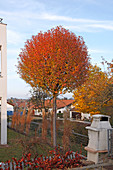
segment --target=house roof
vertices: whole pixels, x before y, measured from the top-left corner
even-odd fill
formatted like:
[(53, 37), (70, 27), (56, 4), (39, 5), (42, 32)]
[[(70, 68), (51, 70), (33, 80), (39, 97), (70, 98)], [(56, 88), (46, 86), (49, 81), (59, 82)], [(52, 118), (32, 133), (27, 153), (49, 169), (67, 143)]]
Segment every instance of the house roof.
[[(70, 100), (66, 99), (68, 100), (64, 99), (57, 99), (56, 101), (57, 109), (63, 108), (67, 106), (71, 106), (69, 105), (73, 104), (74, 100)], [(19, 102), (18, 107), (23, 107), (23, 108), (27, 107), (31, 106), (29, 107), (34, 107), (34, 104), (30, 103), (30, 104), (25, 101), (24, 101), (20, 103)], [(50, 108), (54, 107), (53, 106), (53, 99), (51, 100), (46, 100), (45, 103), (45, 107)]]
[(27, 102), (24, 101), (24, 102), (18, 104), (18, 107), (23, 107), (24, 108), (28, 105)]
[(6, 103), (13, 106), (14, 106), (14, 104), (9, 102)]
[[(62, 99), (57, 99), (56, 102), (57, 109), (63, 108), (72, 104), (73, 104), (74, 100), (70, 100), (66, 99), (68, 100)], [(52, 107), (53, 103), (53, 98), (50, 102), (50, 100), (46, 100), (45, 102), (45, 106), (48, 107)]]
[[(12, 99), (13, 104), (14, 106), (18, 106), (22, 103), (23, 103), (25, 102), (20, 99), (16, 100), (13, 101)], [(8, 102), (10, 103), (9, 100)]]
[(34, 107), (34, 104), (31, 103), (26, 101), (21, 102), (18, 106), (20, 108), (21, 108), (32, 107), (30, 108)]
[[(7, 104), (14, 106), (14, 104), (7, 101)], [(0, 106), (1, 104), (1, 99), (0, 101)]]

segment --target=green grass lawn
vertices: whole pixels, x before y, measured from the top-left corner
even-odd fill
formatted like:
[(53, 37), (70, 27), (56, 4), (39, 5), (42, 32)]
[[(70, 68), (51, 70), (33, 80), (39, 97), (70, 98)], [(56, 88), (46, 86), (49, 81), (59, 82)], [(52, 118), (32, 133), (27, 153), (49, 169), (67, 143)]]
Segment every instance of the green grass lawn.
[[(3, 147), (5, 146), (0, 145), (0, 162), (2, 161), (4, 162), (8, 160), (11, 160), (13, 156), (14, 157), (18, 159), (20, 159), (24, 153), (26, 153), (30, 152), (32, 155), (33, 158), (36, 153), (40, 155), (47, 155), (49, 150), (54, 149), (48, 144), (50, 141), (50, 129), (48, 129), (49, 131), (47, 139), (48, 141), (45, 142), (45, 143), (40, 140), (42, 139), (39, 138), (41, 135), (41, 131), (39, 134), (38, 125), (32, 124), (31, 125), (29, 136), (26, 136), (19, 133), (13, 130), (8, 128), (8, 147)], [(83, 141), (85, 140), (78, 137), (80, 136), (70, 136), (70, 149), (74, 151), (74, 152), (79, 151), (81, 150), (81, 143), (85, 142)], [(60, 121), (58, 125), (57, 140), (57, 144), (60, 144), (58, 145), (63, 146), (62, 140), (63, 132), (63, 121)], [(87, 132), (84, 126), (79, 124), (75, 123), (72, 122), (72, 129), (78, 133), (81, 133), (87, 135)], [(86, 151), (84, 150), (84, 146), (82, 146), (82, 149), (83, 155), (87, 156), (86, 155)], [(36, 128), (38, 133), (35, 135), (35, 132)], [(36, 122), (40, 122), (41, 123), (42, 119), (41, 121), (36, 120)], [(47, 123), (50, 125), (50, 122)], [(39, 136), (37, 137), (34, 136)], [(1, 133), (1, 129), (0, 131)], [(85, 145), (87, 145), (86, 143)]]
[(13, 157), (15, 157), (19, 159), (22, 155), (22, 149), (21, 145), (16, 143), (15, 140), (20, 139), (18, 138), (23, 138), (23, 135), (21, 135), (12, 130), (8, 129), (8, 134), (7, 132), (8, 138), (8, 147), (2, 146), (1, 144), (0, 149), (0, 162), (2, 161), (6, 161), (12, 158)]
[(18, 159), (20, 159), (24, 153), (26, 153), (30, 151), (33, 157), (37, 152), (40, 156), (40, 154), (46, 155), (49, 150), (51, 150), (51, 147), (46, 144), (46, 146), (44, 143), (40, 143), (40, 141), (36, 140), (33, 139), (35, 138), (27, 137), (25, 136), (16, 132), (15, 131), (8, 128), (8, 146), (6, 147), (1, 145), (0, 148), (0, 162), (4, 162), (8, 160), (11, 160), (13, 156), (14, 157)]

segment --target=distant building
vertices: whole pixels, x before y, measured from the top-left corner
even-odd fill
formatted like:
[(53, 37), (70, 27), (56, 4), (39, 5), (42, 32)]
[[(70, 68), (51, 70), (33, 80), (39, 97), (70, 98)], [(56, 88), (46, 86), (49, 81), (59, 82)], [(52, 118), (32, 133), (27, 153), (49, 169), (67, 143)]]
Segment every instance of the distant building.
[(91, 114), (89, 113), (81, 113), (81, 120), (90, 120), (91, 118)]
[(70, 110), (70, 119), (75, 118), (73, 119), (79, 120), (77, 119), (82, 120), (90, 120), (91, 118), (91, 117), (90, 113), (83, 113), (78, 110), (74, 107), (71, 109)]
[[(74, 100), (62, 99), (57, 99), (56, 102), (56, 106), (57, 114), (60, 113), (62, 113), (63, 115), (64, 111), (67, 111), (67, 109), (70, 109), (72, 107)], [(53, 108), (53, 100), (46, 100), (45, 103), (45, 107), (47, 112), (51, 112), (51, 111)], [(37, 110), (35, 107), (34, 113), (35, 111), (35, 115), (42, 115), (42, 111), (41, 110), (37, 108)]]
[(79, 111), (74, 107), (70, 110), (70, 118), (79, 119), (81, 120), (81, 112)]
[[(14, 105), (8, 102), (7, 103), (7, 115), (13, 115), (14, 109)], [(0, 101), (0, 113), (1, 111), (1, 99)]]
[(7, 115), (10, 116), (8, 115), (13, 115), (14, 111), (14, 105), (10, 103), (7, 102)]
[[(59, 113), (63, 114), (65, 110), (66, 112), (68, 108), (69, 109), (73, 107), (73, 104), (74, 100), (62, 99), (57, 99), (56, 104), (57, 110), (57, 114)], [(19, 108), (20, 109), (24, 110), (24, 108), (28, 109), (29, 107), (33, 108), (34, 112), (33, 111), (34, 115), (40, 116), (38, 115), (42, 116), (42, 111), (43, 107), (42, 109), (40, 105), (39, 107), (37, 106), (36, 106), (33, 104), (26, 101), (21, 102), (18, 106)], [(44, 107), (46, 112), (50, 113), (52, 111), (53, 107), (53, 100), (45, 100), (45, 105)]]

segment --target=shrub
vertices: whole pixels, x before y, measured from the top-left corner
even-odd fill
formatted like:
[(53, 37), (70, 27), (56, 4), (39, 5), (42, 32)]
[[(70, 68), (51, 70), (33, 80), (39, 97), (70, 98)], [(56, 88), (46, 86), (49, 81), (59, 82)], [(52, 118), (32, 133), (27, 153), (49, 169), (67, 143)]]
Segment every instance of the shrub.
[[(82, 158), (77, 152), (75, 153), (71, 151), (69, 151), (64, 154), (61, 153), (59, 149), (55, 149), (51, 151), (49, 151), (48, 156), (49, 157), (43, 157), (42, 155), (38, 156), (36, 155), (32, 160), (31, 158), (31, 154), (29, 153), (25, 155), (19, 160), (15, 159), (17, 158), (12, 158), (13, 162), (13, 164), (16, 164), (16, 169), (23, 169), (23, 162), (24, 164), (24, 168), (27, 167), (29, 169), (38, 169), (40, 168), (44, 170), (54, 169), (58, 168), (56, 169), (62, 169), (73, 168), (82, 166), (81, 160)], [(5, 162), (9, 165), (10, 165), (10, 161)]]
[(63, 118), (63, 113), (57, 113), (57, 117), (62, 118)]

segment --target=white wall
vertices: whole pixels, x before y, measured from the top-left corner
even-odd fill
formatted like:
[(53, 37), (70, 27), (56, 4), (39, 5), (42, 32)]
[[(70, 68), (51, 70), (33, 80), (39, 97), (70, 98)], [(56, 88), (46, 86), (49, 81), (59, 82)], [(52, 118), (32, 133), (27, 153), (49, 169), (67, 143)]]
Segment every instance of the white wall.
[[(14, 111), (14, 109), (13, 105), (11, 105), (7, 103), (7, 111)], [(0, 101), (0, 113), (1, 111), (1, 99)]]
[(42, 115), (42, 112), (38, 110), (40, 109), (35, 109), (34, 112), (34, 114), (38, 116), (41, 115)]
[(11, 105), (7, 103), (7, 111), (14, 111), (14, 107)]
[(61, 109), (57, 109), (57, 113), (60, 113), (58, 112), (62, 113), (68, 109), (65, 108), (59, 108)]
[(4, 24), (0, 23), (0, 38), (1, 54), (1, 69), (0, 84), (0, 90), (1, 106), (1, 144), (7, 144), (7, 41), (6, 28), (6, 24)]
[(81, 113), (81, 120), (84, 120), (85, 118), (89, 120), (91, 116), (90, 113)]

